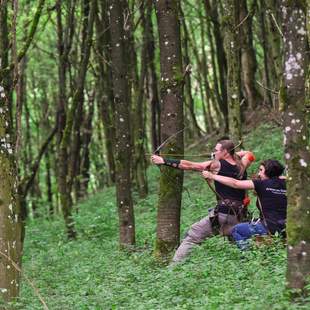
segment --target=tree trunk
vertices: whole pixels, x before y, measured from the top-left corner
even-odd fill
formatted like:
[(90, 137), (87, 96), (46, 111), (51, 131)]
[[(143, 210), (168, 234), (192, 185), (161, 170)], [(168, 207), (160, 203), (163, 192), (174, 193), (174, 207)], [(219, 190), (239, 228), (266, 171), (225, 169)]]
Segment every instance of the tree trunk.
[(113, 81), (113, 89), (115, 105), (116, 139), (116, 143), (115, 147), (116, 153), (116, 182), (117, 202), (119, 217), (119, 225), (120, 247), (127, 247), (135, 243), (135, 229), (133, 205), (131, 193), (131, 178), (130, 174), (131, 166), (131, 155), (130, 118), (130, 103), (128, 79), (129, 74), (125, 50), (128, 45), (126, 41), (128, 38), (124, 36), (124, 27), (126, 27), (126, 15), (123, 14), (124, 0), (109, 0), (110, 25), (111, 39), (111, 53)]
[(229, 111), (229, 131), (231, 139), (237, 142), (241, 140), (242, 133), (241, 128), (241, 120), (240, 105), (241, 101), (240, 90), (240, 50), (239, 35), (240, 31), (239, 20), (239, 8), (240, 2), (237, 0), (225, 0), (224, 5), (225, 23), (224, 21), (225, 37), (225, 45), (227, 57), (227, 64), (228, 68), (227, 75), (228, 113)]
[[(160, 0), (155, 2), (158, 26), (160, 47), (161, 87), (161, 98), (162, 102), (161, 117), (161, 140), (164, 141), (172, 135), (183, 129), (183, 91), (184, 79), (182, 67), (182, 61), (179, 16), (179, 2), (175, 0), (170, 1)], [(179, 244), (180, 230), (180, 214), (182, 194), (183, 178), (183, 171), (177, 170), (171, 168), (163, 167), (163, 172), (160, 178), (160, 188), (157, 218), (157, 236), (155, 254), (157, 257), (164, 258)], [(163, 152), (175, 154), (183, 154), (184, 150), (183, 134), (178, 134), (175, 138), (162, 148)]]
[(145, 150), (146, 141), (145, 124), (145, 111), (144, 106), (145, 90), (147, 70), (147, 38), (146, 27), (145, 8), (141, 6), (140, 8), (143, 31), (143, 44), (141, 54), (140, 63), (141, 61), (140, 76), (139, 83), (137, 91), (137, 95), (135, 99), (136, 103), (135, 113), (133, 114), (134, 126), (134, 146), (133, 167), (132, 171), (135, 176), (135, 179), (137, 183), (137, 187), (140, 198), (145, 198), (148, 193), (148, 186), (146, 172), (147, 165), (146, 161)]
[(148, 58), (149, 72), (150, 86), (149, 84), (150, 92), (151, 119), (151, 126), (152, 146), (154, 151), (160, 144), (160, 133), (161, 129), (160, 124), (160, 103), (158, 91), (158, 80), (156, 71), (155, 58), (155, 46), (152, 19), (151, 17), (152, 13), (152, 0), (147, 0), (147, 13), (145, 27), (146, 27), (145, 31), (147, 35), (147, 44)]
[(66, 32), (64, 32), (62, 17), (62, 4), (59, 0), (56, 5), (57, 15), (57, 25), (58, 47), (59, 60), (58, 67), (59, 86), (58, 101), (58, 146), (58, 188), (60, 197), (60, 201), (63, 213), (69, 239), (74, 239), (76, 236), (71, 211), (72, 201), (71, 193), (68, 188), (67, 180), (68, 170), (68, 158), (67, 147), (63, 142), (67, 119), (66, 114), (66, 104), (67, 98), (66, 89), (67, 81), (66, 81), (68, 57), (72, 42), (72, 36), (74, 24), (74, 1), (68, 3), (68, 12), (67, 17)]
[[(280, 32), (278, 28), (281, 23), (281, 20), (279, 16), (279, 1), (275, 0), (270, 1), (265, 1), (266, 10), (269, 14), (267, 16), (267, 25), (268, 33), (267, 31), (268, 47), (268, 68), (270, 75), (271, 89), (277, 91), (279, 90), (282, 72), (282, 65), (283, 61), (282, 56), (283, 54), (281, 40), (281, 36)], [(274, 96), (273, 107), (277, 110), (278, 108), (278, 98)]]
[[(221, 124), (222, 114), (219, 110), (221, 108), (222, 100), (216, 97), (219, 96), (217, 85), (217, 79), (216, 68), (214, 67), (215, 71), (213, 73), (213, 82), (214, 88), (213, 86), (214, 92), (211, 87), (209, 80), (212, 77), (209, 77), (208, 63), (208, 59), (206, 54), (205, 29), (205, 22), (203, 19), (203, 14), (199, 11), (199, 18), (201, 22), (200, 33), (201, 37), (202, 49), (202, 58), (199, 67), (201, 69), (205, 91), (205, 104), (206, 108), (205, 109), (207, 113), (208, 125), (208, 133), (212, 132), (214, 128), (214, 120), (211, 114), (211, 102), (214, 109), (213, 109), (217, 118), (217, 122)], [(212, 38), (209, 42), (211, 49), (212, 47)], [(216, 98), (217, 100), (218, 105), (216, 105)], [(196, 51), (197, 57), (198, 60), (198, 54)], [(210, 33), (210, 29), (206, 29), (209, 31)], [(212, 58), (212, 51), (211, 56)], [(211, 39), (211, 33), (210, 36)]]
[[(1, 61), (0, 65), (1, 71), (9, 67), (9, 53), (10, 47), (9, 49), (10, 43), (8, 33), (9, 33), (7, 21), (8, 13), (7, 9), (9, 5), (7, 0), (2, 0), (0, 10), (1, 17), (0, 23), (0, 57)], [(6, 100), (9, 111), (9, 123), (12, 128), (13, 126), (13, 120), (12, 97), (12, 93), (9, 89), (13, 86), (12, 77), (12, 73), (10, 69), (4, 74), (1, 72), (0, 73), (2, 79), (1, 81), (1, 85), (6, 91), (6, 96), (7, 94)]]
[(89, 151), (92, 134), (92, 129), (93, 131), (92, 125), (94, 110), (94, 105), (95, 95), (94, 93), (89, 96), (88, 112), (87, 116), (84, 120), (83, 125), (82, 144), (81, 165), (80, 172), (81, 170), (81, 192), (79, 196), (84, 198), (87, 194), (88, 185), (90, 177), (90, 171), (89, 173), (90, 165), (90, 149)]
[(115, 139), (115, 123), (114, 114), (115, 108), (114, 101), (112, 77), (111, 58), (111, 40), (109, 28), (107, 12), (108, 12), (108, 7), (106, 1), (101, 1), (96, 19), (96, 49), (97, 47), (96, 55), (98, 60), (99, 82), (99, 86), (97, 94), (98, 98), (98, 104), (100, 119), (101, 117), (105, 138), (105, 143), (107, 162), (109, 177), (108, 184), (115, 183), (115, 160), (114, 156), (115, 150), (114, 151)]
[(195, 137), (200, 138), (202, 137), (202, 134), (201, 129), (198, 124), (195, 113), (194, 100), (193, 95), (192, 97), (191, 76), (191, 70), (189, 69), (190, 65), (189, 44), (189, 35), (186, 23), (184, 14), (181, 8), (180, 7), (182, 21), (183, 35), (183, 39), (184, 61), (184, 65), (187, 69), (189, 71), (185, 73), (185, 81), (186, 101), (189, 112), (191, 126), (194, 133)]
[[(218, 71), (216, 63), (216, 54), (214, 45), (213, 38), (211, 31), (211, 25), (210, 18), (207, 16), (206, 32), (210, 47), (211, 60), (213, 75), (213, 85), (215, 96), (216, 102), (217, 104), (214, 103), (215, 109), (221, 109), (221, 105), (223, 105), (221, 96), (220, 91), (218, 75)], [(223, 116), (222, 112), (216, 113), (217, 115), (217, 121), (218, 125), (223, 124)], [(203, 23), (204, 14), (199, 14), (200, 16), (201, 23)], [(204, 35), (204, 27), (202, 27), (201, 34), (201, 36)], [(206, 58), (206, 53), (204, 48), (203, 51), (205, 60)]]
[[(260, 96), (256, 88), (256, 77), (255, 77), (257, 65), (255, 53), (253, 45), (252, 21), (254, 12), (250, 12), (248, 10), (246, 1), (240, 1), (240, 21), (241, 53), (241, 65), (242, 79), (243, 85), (245, 92), (245, 97), (247, 101), (247, 105), (251, 110), (255, 109), (257, 105), (260, 100)], [(255, 9), (252, 7), (252, 11)]]
[[(10, 126), (9, 103), (8, 98), (11, 97), (12, 85), (0, 72), (0, 139), (1, 140), (0, 165), (0, 236), (0, 299), (9, 301), (18, 296), (20, 281), (20, 273), (13, 264), (16, 264), (19, 269), (21, 266), (22, 244), (22, 224), (20, 211), (20, 205), (17, 190), (18, 185), (17, 168), (14, 153), (14, 134)], [(0, 7), (0, 51), (1, 65), (0, 70), (5, 69), (8, 64), (8, 38), (9, 34), (7, 24), (8, 15), (7, 10), (8, 5), (7, 1), (2, 0)]]
[(227, 132), (229, 127), (228, 112), (228, 105), (227, 82), (227, 62), (224, 48), (224, 44), (222, 36), (218, 14), (218, 10), (219, 2), (213, 0), (211, 4), (209, 0), (205, 0), (205, 7), (206, 15), (209, 16), (212, 22), (215, 42), (216, 48), (216, 52), (217, 62), (219, 73), (219, 79), (222, 99), (220, 108), (225, 120), (224, 131)]
[(207, 59), (204, 47), (204, 42), (203, 33), (204, 35), (203, 25), (201, 25), (202, 56), (200, 60), (200, 52), (196, 44), (197, 40), (194, 35), (194, 28), (191, 22), (189, 20), (189, 26), (191, 34), (192, 32), (191, 39), (191, 45), (193, 52), (195, 58), (197, 63), (197, 69), (196, 78), (198, 82), (202, 104), (206, 132), (211, 132), (213, 129), (213, 125), (214, 123), (211, 114), (210, 106), (210, 102), (215, 100), (213, 93), (210, 88), (208, 77)]
[(48, 208), (48, 214), (49, 216), (53, 216), (54, 214), (53, 199), (52, 182), (51, 168), (50, 161), (50, 154), (51, 146), (47, 151), (45, 156), (45, 160), (46, 178), (45, 176), (46, 184), (46, 192)]
[[(70, 145), (71, 147), (71, 152), (73, 155), (70, 159), (67, 183), (68, 189), (68, 193), (71, 193), (72, 188), (75, 176), (76, 176), (75, 171), (78, 170), (80, 156), (80, 137), (79, 128), (82, 121), (82, 116), (84, 97), (84, 91), (86, 75), (90, 56), (93, 34), (93, 27), (96, 9), (96, 0), (84, 0), (82, 4), (83, 16), (82, 38), (81, 53), (81, 58), (79, 63), (79, 67), (75, 83), (75, 89), (72, 100), (72, 105), (67, 114), (67, 118), (66, 125), (61, 143), (61, 148), (69, 150)], [(67, 205), (66, 208), (70, 211), (73, 205)]]
[(264, 0), (261, 0), (260, 2), (259, 15), (259, 19), (260, 23), (259, 24), (261, 31), (261, 44), (263, 49), (264, 57), (264, 71), (263, 75), (264, 79), (264, 85), (266, 86), (264, 89), (264, 103), (267, 102), (271, 107), (273, 102), (271, 92), (267, 89), (271, 89), (270, 76), (270, 74), (268, 64), (268, 46), (266, 28), (265, 7)]
[(16, 110), (15, 126), (16, 134), (16, 147), (15, 151), (16, 155), (16, 159), (19, 160), (21, 157), (21, 153), (20, 149), (22, 144), (23, 137), (22, 136), (22, 113), (24, 105), (26, 98), (26, 75), (27, 59), (26, 57), (19, 63), (21, 64), (16, 63), (17, 68), (17, 72), (15, 74), (15, 78), (17, 79), (16, 86), (16, 102), (15, 100)]
[(285, 156), (288, 169), (287, 185), (288, 191), (288, 210), (287, 227), (288, 259), (287, 280), (289, 288), (297, 295), (310, 293), (306, 290), (306, 285), (309, 285), (310, 267), (310, 187), (305, 185), (310, 183), (310, 163), (309, 140), (309, 125), (306, 111), (310, 109), (305, 104), (306, 100), (305, 87), (306, 72), (304, 71), (309, 65), (309, 58), (307, 36), (306, 15), (307, 9), (303, 1), (296, 1), (282, 0), (282, 8), (284, 43), (284, 86), (281, 90), (281, 98), (286, 107), (284, 115), (284, 132)]

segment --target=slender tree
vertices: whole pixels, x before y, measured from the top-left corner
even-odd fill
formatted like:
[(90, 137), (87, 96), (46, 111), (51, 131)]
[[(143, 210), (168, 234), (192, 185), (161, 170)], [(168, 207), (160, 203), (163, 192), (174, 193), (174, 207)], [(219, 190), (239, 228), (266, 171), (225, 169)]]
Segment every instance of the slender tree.
[[(211, 29), (212, 28), (211, 23), (209, 16), (206, 16), (207, 20), (206, 27), (206, 32), (208, 41), (210, 48), (211, 59), (213, 84), (214, 93), (215, 97), (215, 101), (214, 104), (215, 110), (221, 110), (221, 106), (223, 105), (221, 96), (220, 91), (218, 73), (216, 62), (216, 55), (214, 43), (214, 40)], [(219, 124), (223, 124), (223, 112), (217, 112), (217, 120)], [(201, 22), (202, 23), (205, 16), (201, 13), (199, 14)], [(201, 36), (204, 36), (205, 33), (203, 25), (201, 28)], [(203, 49), (204, 56), (202, 58), (207, 59), (205, 49)], [(226, 109), (227, 107), (227, 101), (226, 103)], [(209, 93), (212, 94), (212, 92)]]
[(305, 185), (310, 183), (310, 163), (309, 140), (309, 119), (306, 112), (309, 111), (309, 91), (307, 99), (305, 91), (306, 70), (309, 70), (309, 44), (307, 36), (306, 15), (309, 14), (310, 7), (305, 5), (305, 1), (296, 1), (282, 0), (281, 7), (283, 22), (284, 46), (284, 85), (281, 90), (283, 103), (286, 107), (284, 115), (284, 139), (285, 155), (288, 173), (287, 181), (288, 195), (287, 242), (288, 242), (288, 262), (287, 277), (288, 287), (294, 290), (296, 294), (306, 293), (306, 285), (309, 285), (310, 265), (310, 187)]
[(69, 183), (68, 181), (69, 190), (75, 192), (75, 201), (79, 200), (80, 189), (81, 169), (81, 151), (82, 141), (81, 124), (83, 123), (84, 109), (84, 98), (87, 69), (88, 68), (92, 42), (93, 29), (95, 14), (97, 8), (97, 4), (93, 4), (90, 8), (91, 1), (87, 0), (83, 0), (81, 9), (82, 13), (81, 20), (82, 24), (81, 31), (81, 58), (78, 63), (80, 64), (80, 70), (78, 70), (78, 74), (75, 82), (74, 83), (76, 90), (73, 96), (72, 105), (71, 113), (68, 113), (68, 120), (67, 125), (69, 125), (73, 115), (73, 120), (71, 136), (69, 174)]
[[(84, 97), (84, 88), (87, 70), (89, 61), (92, 42), (93, 27), (96, 9), (96, 0), (86, 0), (82, 2), (83, 19), (81, 53), (81, 58), (79, 61), (79, 67), (77, 71), (76, 81), (74, 81), (75, 89), (73, 93), (71, 108), (67, 108), (65, 125), (63, 126), (61, 139), (59, 148), (59, 152), (63, 161), (68, 164), (61, 163), (61, 167), (59, 175), (60, 180), (59, 183), (61, 203), (68, 236), (68, 238), (73, 239), (77, 236), (74, 227), (74, 222), (72, 216), (72, 209), (73, 203), (71, 193), (75, 175), (74, 170), (75, 168), (79, 150), (79, 134), (74, 133), (74, 126), (79, 119), (79, 114)], [(62, 32), (61, 16), (58, 16), (58, 28), (59, 44), (63, 41)], [(61, 74), (64, 84), (65, 82), (65, 64), (61, 59)], [(63, 46), (59, 45), (60, 56), (62, 58), (69, 52), (63, 49)], [(74, 156), (68, 160), (68, 153), (71, 145)], [(66, 103), (62, 102), (65, 95), (65, 89), (60, 90), (62, 105)], [(72, 27), (72, 23), (70, 20), (70, 27)], [(60, 85), (60, 89), (64, 87)]]
[(143, 41), (140, 59), (141, 66), (140, 70), (140, 74), (139, 78), (138, 85), (135, 91), (136, 94), (134, 107), (132, 115), (133, 123), (133, 143), (134, 147), (132, 168), (133, 174), (139, 194), (140, 198), (146, 198), (148, 191), (148, 186), (146, 174), (146, 170), (147, 166), (145, 154), (146, 136), (145, 120), (146, 118), (144, 105), (145, 107), (145, 89), (147, 73), (147, 44), (148, 40), (146, 30), (146, 23), (145, 8), (142, 4), (140, 7), (141, 20), (143, 32)]
[(84, 120), (82, 128), (83, 128), (82, 135), (82, 143), (81, 166), (81, 189), (80, 197), (84, 197), (87, 195), (87, 191), (90, 177), (90, 145), (92, 137), (93, 128), (92, 124), (94, 112), (94, 107), (95, 93), (93, 93), (88, 96), (89, 98), (88, 111), (87, 116)]
[(95, 21), (96, 27), (96, 53), (98, 68), (99, 82), (97, 96), (99, 114), (102, 121), (105, 138), (104, 140), (106, 151), (107, 164), (109, 177), (108, 183), (110, 184), (115, 182), (115, 152), (114, 148), (115, 144), (115, 116), (113, 112), (115, 109), (112, 79), (111, 54), (111, 38), (109, 29), (108, 12), (108, 5), (107, 1), (100, 1), (98, 4), (98, 9)]
[(227, 133), (229, 124), (228, 117), (227, 80), (227, 56), (225, 53), (223, 36), (221, 31), (221, 27), (220, 20), (218, 12), (218, 8), (220, 5), (220, 1), (209, 0), (205, 0), (205, 10), (206, 14), (210, 19), (213, 25), (213, 30), (216, 49), (217, 66), (219, 73), (219, 81), (221, 92), (221, 96), (222, 98), (220, 107), (224, 117), (225, 123), (224, 129)]
[(273, 101), (271, 92), (269, 90), (272, 88), (270, 80), (271, 79), (268, 64), (268, 51), (267, 32), (265, 10), (264, 0), (260, 0), (259, 3), (259, 25), (260, 31), (259, 33), (260, 37), (261, 45), (263, 49), (263, 76), (264, 84), (266, 87), (264, 89), (264, 102), (268, 102), (268, 105), (272, 106)]
[[(183, 96), (184, 74), (182, 68), (182, 61), (179, 13), (179, 0), (174, 0), (170, 1), (160, 0), (155, 2), (160, 44), (161, 92), (162, 105), (161, 112), (161, 140), (164, 141), (181, 130), (184, 126), (183, 121)], [(157, 217), (157, 232), (156, 249), (155, 254), (159, 257), (163, 258), (175, 248), (179, 244), (180, 224), (180, 211), (182, 194), (183, 178), (183, 173), (182, 171), (164, 167), (160, 179), (159, 199)], [(178, 134), (172, 139), (162, 148), (164, 152), (169, 153), (183, 154), (184, 150), (183, 134)]]
[(190, 66), (189, 41), (189, 35), (187, 26), (185, 21), (185, 17), (182, 8), (180, 8), (181, 18), (181, 27), (183, 31), (183, 45), (182, 45), (184, 53), (184, 64), (188, 69), (185, 76), (185, 82), (186, 106), (188, 107), (190, 118), (190, 123), (193, 131), (196, 137), (201, 138), (202, 134), (202, 131), (197, 121), (195, 111), (195, 106), (194, 99), (192, 93), (192, 88), (191, 86), (192, 84), (190, 72)]
[(131, 193), (131, 155), (130, 118), (129, 120), (130, 110), (129, 81), (128, 80), (129, 75), (126, 48), (128, 49), (128, 37), (125, 36), (124, 29), (128, 26), (126, 16), (124, 9), (127, 5), (124, 0), (109, 0), (108, 2), (110, 21), (112, 71), (113, 79), (113, 89), (115, 105), (116, 144), (115, 146), (116, 154), (116, 194), (119, 218), (119, 225), (120, 247), (126, 247), (135, 244), (135, 229), (133, 203)]
[[(282, 73), (283, 53), (282, 34), (280, 29), (281, 21), (281, 14), (280, 10), (279, 1), (275, 0), (267, 1), (265, 0), (265, 11), (268, 13), (266, 17), (267, 31), (267, 38), (268, 46), (267, 50), (268, 54), (267, 61), (268, 59), (268, 66), (267, 70), (269, 70), (270, 74), (271, 89), (278, 91), (280, 87), (280, 81), (279, 77)], [(274, 108), (278, 109), (278, 98), (274, 96), (273, 100), (273, 104)]]
[(240, 110), (241, 96), (240, 91), (241, 87), (240, 74), (240, 48), (239, 35), (240, 27), (239, 23), (240, 11), (240, 2), (236, 0), (225, 0), (224, 5), (225, 21), (224, 19), (225, 39), (225, 45), (227, 57), (227, 64), (228, 68), (227, 75), (227, 83), (229, 126), (229, 130), (231, 138), (236, 141), (241, 140), (241, 115)]
[(253, 44), (253, 37), (252, 24), (255, 7), (253, 5), (249, 12), (247, 5), (247, 1), (240, 1), (240, 20), (241, 52), (242, 82), (244, 90), (244, 94), (247, 101), (247, 104), (250, 109), (255, 109), (258, 104), (260, 100), (260, 95), (256, 88), (256, 74), (257, 64), (255, 52)]
[(149, 92), (150, 100), (149, 98), (151, 109), (151, 131), (153, 151), (160, 145), (160, 101), (158, 91), (158, 79), (156, 70), (155, 59), (155, 43), (153, 27), (152, 18), (152, 0), (147, 0), (146, 3), (147, 7), (146, 11), (145, 26), (145, 31), (147, 42), (147, 48), (148, 70)]
[[(192, 48), (194, 55), (196, 59), (197, 67), (197, 80), (199, 84), (205, 121), (205, 127), (207, 132), (212, 132), (214, 128), (215, 118), (212, 117), (211, 112), (212, 106), (214, 109), (214, 111), (217, 117), (217, 123), (221, 119), (223, 114), (220, 110), (222, 103), (221, 99), (218, 97), (219, 95), (217, 88), (217, 80), (216, 68), (214, 67), (214, 71), (210, 74), (209, 66), (210, 66), (207, 55), (207, 49), (208, 45), (206, 41), (206, 36), (205, 31), (210, 25), (205, 25), (205, 19), (202, 13), (199, 10), (198, 14), (200, 23), (200, 39), (196, 39), (194, 35), (194, 30), (193, 26), (189, 20), (189, 23), (191, 28)], [(198, 47), (196, 42), (201, 40), (201, 47)], [(210, 47), (212, 46), (212, 41), (213, 40), (209, 41)], [(213, 85), (210, 83), (213, 78)], [(210, 32), (210, 28), (206, 30)]]
[(58, 120), (57, 118), (58, 126), (58, 169), (57, 174), (58, 182), (58, 187), (61, 205), (63, 210), (65, 220), (68, 234), (71, 238), (75, 238), (76, 234), (74, 229), (74, 225), (71, 214), (72, 199), (71, 194), (68, 190), (67, 182), (68, 166), (68, 158), (67, 151), (62, 142), (66, 125), (67, 80), (68, 64), (68, 57), (72, 44), (73, 31), (74, 27), (75, 4), (75, 0), (69, 1), (67, 5), (66, 26), (64, 28), (62, 14), (63, 11), (62, 6), (63, 4), (61, 0), (58, 0), (56, 4), (57, 38), (57, 45), (59, 61), (58, 62), (58, 85), (59, 89), (58, 94)]

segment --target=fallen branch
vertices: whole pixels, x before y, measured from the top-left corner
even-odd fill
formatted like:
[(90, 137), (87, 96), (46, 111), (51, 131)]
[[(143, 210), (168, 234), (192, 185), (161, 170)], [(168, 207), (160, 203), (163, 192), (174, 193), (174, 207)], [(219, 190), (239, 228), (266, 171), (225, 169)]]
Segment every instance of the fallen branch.
[(261, 83), (260, 82), (256, 80), (256, 83), (263, 88), (275, 94), (279, 95), (279, 91), (276, 91), (266, 87)]
[(271, 12), (270, 14), (280, 34), (283, 39), (284, 36), (275, 18), (273, 14)]
[(45, 310), (49, 310), (49, 309), (46, 303), (43, 298), (39, 292), (39, 291), (31, 280), (24, 274), (22, 274), (22, 270), (21, 269), (9, 256), (4, 253), (0, 251), (0, 255), (1, 255), (6, 258), (19, 273), (24, 276), (24, 277), (29, 284), (30, 284), (34, 291), (37, 296), (41, 302)]
[(247, 20), (250, 15), (250, 11), (236, 27), (235, 25), (234, 31), (235, 31)]

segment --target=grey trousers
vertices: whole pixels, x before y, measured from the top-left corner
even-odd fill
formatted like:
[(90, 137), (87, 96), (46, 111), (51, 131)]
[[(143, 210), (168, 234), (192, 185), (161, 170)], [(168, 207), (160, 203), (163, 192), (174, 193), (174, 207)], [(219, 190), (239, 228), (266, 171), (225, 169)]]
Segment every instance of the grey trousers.
[[(208, 216), (193, 224), (180, 245), (176, 251), (172, 261), (175, 262), (180, 262), (189, 254), (193, 247), (199, 244), (206, 239), (218, 233), (213, 230), (209, 214)], [(222, 213), (218, 213), (218, 219), (220, 226), (220, 233), (227, 236), (231, 234), (231, 229), (232, 231), (233, 226), (239, 223), (237, 216)]]

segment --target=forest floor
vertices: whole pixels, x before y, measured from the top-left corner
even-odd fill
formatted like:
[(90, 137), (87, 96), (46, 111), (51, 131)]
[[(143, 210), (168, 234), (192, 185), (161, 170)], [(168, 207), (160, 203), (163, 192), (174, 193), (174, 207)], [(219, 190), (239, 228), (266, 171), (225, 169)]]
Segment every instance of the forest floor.
[[(52, 220), (42, 218), (29, 220), (27, 226), (23, 262), (24, 277), (22, 282), (21, 297), (15, 305), (16, 309), (43, 309), (35, 291), (24, 276), (31, 280), (50, 309), (97, 309), (232, 309), (310, 309), (310, 300), (303, 300), (298, 304), (290, 304), (285, 288), (286, 250), (282, 242), (276, 240), (272, 245), (252, 246), (251, 250), (241, 253), (237, 247), (222, 237), (215, 237), (208, 240), (195, 250), (186, 262), (173, 268), (169, 268), (156, 262), (152, 254), (156, 233), (156, 212), (159, 169), (151, 166), (149, 170), (150, 193), (146, 199), (140, 201), (135, 194), (136, 237), (137, 246), (130, 254), (120, 251), (118, 245), (118, 220), (115, 202), (115, 193), (113, 188), (108, 188), (86, 200), (77, 206), (79, 211), (75, 216), (78, 235), (78, 240), (69, 242), (65, 239), (63, 219), (59, 216)], [(181, 235), (183, 235), (190, 225), (207, 214), (207, 210), (214, 205), (215, 198), (198, 173), (185, 172), (185, 187), (182, 204)], [(245, 148), (250, 149), (256, 154), (257, 160), (248, 174), (255, 172), (261, 159), (274, 158), (282, 160), (282, 131), (274, 125), (262, 125), (246, 136), (244, 142)], [(255, 210), (253, 197), (251, 207)]]

